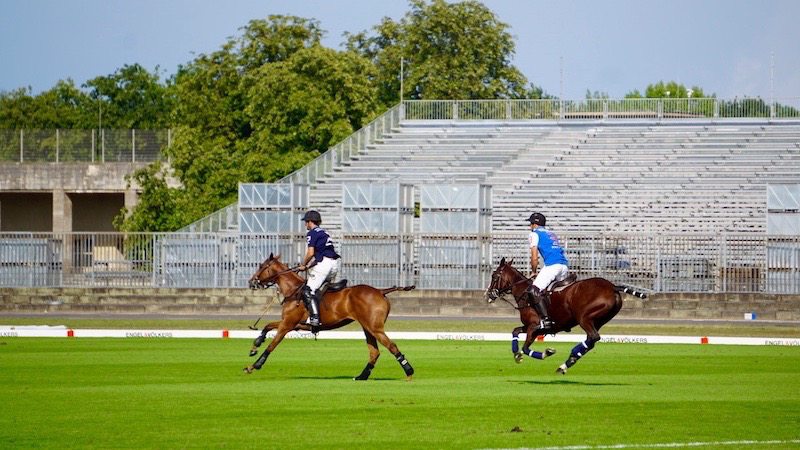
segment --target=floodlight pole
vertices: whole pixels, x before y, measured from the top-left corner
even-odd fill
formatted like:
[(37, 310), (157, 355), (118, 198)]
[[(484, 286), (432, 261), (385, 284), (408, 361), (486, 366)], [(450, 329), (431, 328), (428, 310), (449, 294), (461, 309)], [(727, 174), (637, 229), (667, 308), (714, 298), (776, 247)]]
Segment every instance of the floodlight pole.
[(773, 118), (775, 117), (775, 111), (774, 88), (774, 52), (775, 51), (771, 52), (770, 75), (770, 117)]
[(402, 104), (403, 100), (403, 96), (404, 80), (403, 81), (404, 75), (404, 58), (401, 57), (400, 74), (400, 103)]

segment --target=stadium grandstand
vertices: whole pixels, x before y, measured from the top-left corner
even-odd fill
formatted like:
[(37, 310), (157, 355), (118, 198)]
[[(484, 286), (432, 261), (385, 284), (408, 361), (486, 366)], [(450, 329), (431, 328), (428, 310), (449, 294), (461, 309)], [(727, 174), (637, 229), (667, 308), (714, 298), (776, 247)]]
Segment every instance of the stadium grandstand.
[[(526, 219), (532, 211), (543, 212), (565, 241), (573, 269), (583, 276), (598, 275), (653, 291), (797, 293), (800, 286), (800, 112), (774, 103), (766, 109), (712, 99), (642, 99), (633, 101), (591, 100), (580, 102), (513, 100), (473, 101), (406, 101), (390, 110), (301, 169), (274, 184), (257, 187), (242, 185), (238, 202), (171, 235), (153, 238), (156, 249), (139, 252), (162, 260), (141, 262), (154, 273), (139, 279), (156, 286), (241, 286), (269, 250), (298, 254), (304, 235), (298, 218), (306, 208), (320, 210), (325, 228), (340, 242), (347, 257), (343, 271), (360, 281), (383, 285), (416, 283), (423, 288), (479, 289), (485, 286), (488, 275), (501, 256), (514, 257), (526, 268)], [(254, 249), (248, 235), (269, 236), (269, 247)], [(123, 244), (103, 245), (118, 248), (116, 259), (122, 258)], [(90, 266), (107, 263), (95, 254)]]
[[(492, 187), (492, 231), (518, 231), (528, 210), (537, 209), (552, 217), (552, 227), (579, 232), (620, 231), (675, 232), (767, 232), (767, 187), (800, 184), (800, 118), (695, 117), (674, 113), (669, 117), (628, 114), (595, 118), (588, 112), (554, 120), (531, 119), (477, 118), (440, 118), (433, 114), (420, 114), (417, 110), (429, 111), (429, 105), (410, 103), (411, 117), (399, 120), (357, 151), (332, 149), (338, 160), (320, 159), (285, 179), (311, 185), (309, 204), (323, 211), (328, 229), (339, 231), (341, 220), (341, 185), (348, 183), (397, 183), (415, 185), (435, 183), (481, 183)], [(473, 110), (481, 106), (479, 102), (451, 102), (452, 107)]]

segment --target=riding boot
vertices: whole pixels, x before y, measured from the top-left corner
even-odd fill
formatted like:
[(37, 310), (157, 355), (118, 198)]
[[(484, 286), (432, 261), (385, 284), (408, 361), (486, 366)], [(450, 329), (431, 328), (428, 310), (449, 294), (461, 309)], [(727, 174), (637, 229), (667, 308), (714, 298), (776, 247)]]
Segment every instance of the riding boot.
[(309, 324), (311, 325), (312, 329), (319, 328), (320, 324), (319, 313), (319, 308), (318, 301), (316, 295), (312, 293), (311, 288), (306, 285), (303, 290), (303, 300), (309, 314)]
[(555, 324), (549, 317), (544, 293), (535, 286), (531, 286), (529, 293), (531, 294), (532, 306), (539, 316), (540, 318), (539, 326), (536, 328), (539, 330), (544, 330), (552, 328)]

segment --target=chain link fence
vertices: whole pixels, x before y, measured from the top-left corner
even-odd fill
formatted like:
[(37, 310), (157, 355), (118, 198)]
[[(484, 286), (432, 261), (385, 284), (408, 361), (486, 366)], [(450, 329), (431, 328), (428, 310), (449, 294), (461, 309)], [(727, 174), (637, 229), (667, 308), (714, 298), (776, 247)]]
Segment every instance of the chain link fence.
[(44, 130), (0, 130), (0, 161), (13, 162), (48, 163), (87, 162), (95, 163), (116, 162), (152, 162), (162, 159), (162, 150), (171, 145), (171, 130), (101, 129), (97, 130), (67, 129), (46, 129)]

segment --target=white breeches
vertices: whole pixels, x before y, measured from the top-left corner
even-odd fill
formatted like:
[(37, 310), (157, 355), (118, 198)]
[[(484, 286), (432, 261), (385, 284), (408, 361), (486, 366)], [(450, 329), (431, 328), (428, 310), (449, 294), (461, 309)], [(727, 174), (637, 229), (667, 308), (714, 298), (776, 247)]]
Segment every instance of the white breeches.
[(563, 264), (555, 264), (543, 267), (538, 273), (533, 283), (539, 290), (544, 290), (549, 284), (555, 280), (561, 281), (561, 280), (565, 279), (568, 274), (568, 267)]
[(309, 269), (307, 282), (307, 286), (311, 288), (312, 293), (316, 293), (320, 286), (326, 281), (331, 282), (335, 281), (338, 275), (340, 264), (340, 259), (334, 259), (326, 257)]

